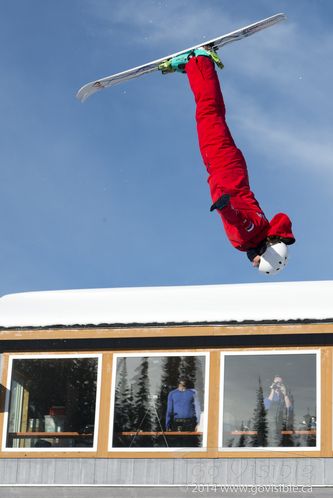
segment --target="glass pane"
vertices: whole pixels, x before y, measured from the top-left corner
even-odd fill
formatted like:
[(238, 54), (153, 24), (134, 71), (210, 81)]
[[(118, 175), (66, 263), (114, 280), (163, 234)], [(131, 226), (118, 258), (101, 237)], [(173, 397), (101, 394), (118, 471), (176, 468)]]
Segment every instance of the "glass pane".
[(155, 356), (137, 357), (129, 356), (118, 357), (116, 361), (116, 372), (113, 413), (113, 429), (112, 448), (138, 448), (202, 447), (205, 410), (205, 355), (198, 356)]
[(277, 354), (225, 355), (223, 407), (223, 439), (222, 444), (223, 448), (234, 447), (303, 447), (316, 446), (317, 417), (316, 412), (316, 354)]
[(12, 372), (7, 437), (7, 448), (93, 447), (95, 416), (97, 373), (97, 358), (37, 358), (35, 359), (14, 359), (12, 363)]

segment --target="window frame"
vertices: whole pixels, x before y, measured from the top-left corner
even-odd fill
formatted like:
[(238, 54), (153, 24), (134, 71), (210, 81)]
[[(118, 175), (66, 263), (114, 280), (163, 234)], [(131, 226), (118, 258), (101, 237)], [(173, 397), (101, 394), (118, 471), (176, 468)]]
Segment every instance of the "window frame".
[[(203, 326), (204, 332), (199, 342), (195, 339), (193, 345), (180, 348), (176, 345), (164, 348), (151, 346), (149, 351), (145, 350), (145, 355), (153, 352), (162, 355), (209, 354), (209, 370), (205, 370), (209, 375), (209, 398), (207, 408), (207, 449), (199, 453), (196, 449), (189, 448), (167, 452), (163, 451), (126, 452), (119, 448), (110, 452), (108, 447), (109, 439), (111, 396), (111, 390), (113, 379), (113, 360), (116, 354), (122, 356), (132, 353), (137, 355), (142, 353), (142, 348), (131, 340), (131, 345), (121, 347), (117, 342), (115, 346), (96, 347), (97, 342), (91, 339), (91, 347), (77, 350), (74, 340), (71, 349), (62, 350), (60, 343), (43, 348), (43, 344), (39, 342), (39, 337), (33, 337), (32, 332), (45, 336), (46, 332), (30, 331), (4, 331), (3, 339), (13, 337), (17, 346), (14, 352), (6, 351), (2, 353), (2, 384), (0, 418), (0, 441), (8, 426), (4, 422), (4, 407), (8, 377), (8, 360), (10, 356), (28, 357), (55, 356), (75, 357), (83, 354), (88, 357), (101, 355), (99, 366), (100, 378), (99, 402), (95, 405), (99, 418), (96, 422), (95, 429), (98, 439), (96, 450), (84, 448), (69, 452), (68, 448), (46, 453), (45, 448), (34, 451), (17, 451), (17, 448), (3, 450), (2, 440), (0, 444), (0, 458), (18, 459), (26, 457), (33, 458), (117, 458), (121, 459), (178, 458), (290, 458), (314, 458), (333, 457), (332, 405), (333, 393), (333, 369), (332, 365), (333, 347), (330, 343), (329, 335), (333, 332), (332, 324), (320, 324), (319, 330), (316, 324), (293, 325), (229, 326)], [(261, 351), (274, 353), (281, 351), (320, 351), (320, 359), (317, 365), (320, 370), (321, 386), (317, 393), (321, 393), (321, 402), (318, 406), (321, 411), (321, 450), (314, 450), (312, 446), (306, 451), (294, 449), (287, 451), (282, 448), (278, 452), (265, 449), (256, 452), (246, 451), (240, 453), (231, 448), (220, 451), (219, 446), (221, 353), (254, 353)], [(124, 338), (146, 337), (145, 342), (149, 344), (149, 336), (153, 335), (152, 329), (148, 328), (133, 329), (108, 329), (109, 337), (115, 337), (119, 340), (118, 333)], [(100, 330), (92, 328), (88, 330), (53, 330), (56, 340), (66, 338), (69, 347), (72, 334), (89, 334), (90, 338), (101, 335)], [(212, 346), (205, 346), (205, 335), (223, 342), (223, 336), (230, 336), (233, 330), (232, 346), (219, 344)], [(187, 340), (200, 335), (201, 327), (189, 327), (181, 333), (178, 327), (175, 335), (184, 337), (186, 331)], [(310, 345), (294, 346), (298, 334), (303, 331), (308, 336), (313, 335)], [(168, 339), (171, 327), (154, 329), (154, 335)], [(258, 346), (255, 342), (261, 335), (270, 335), (270, 345)], [(240, 348), (240, 340), (237, 336), (253, 336), (254, 342)], [(273, 345), (279, 333), (282, 340), (292, 334), (291, 344)], [(26, 333), (31, 335), (28, 353), (19, 344), (25, 337)], [(317, 347), (313, 345), (318, 332), (322, 333)], [(23, 352), (16, 353), (20, 347)], [(57, 349), (50, 351), (49, 347)], [(324, 338), (327, 333), (328, 341)]]
[[(108, 438), (108, 453), (123, 452), (128, 454), (135, 453), (172, 453), (181, 451), (186, 453), (195, 452), (207, 452), (208, 430), (209, 406), (210, 380), (210, 351), (203, 352), (197, 351), (190, 352), (192, 351), (185, 351), (153, 352), (144, 351), (117, 353), (113, 353), (112, 378), (110, 400), (109, 437)], [(205, 412), (203, 426), (203, 434), (202, 447), (188, 447), (190, 448), (182, 447), (161, 448), (157, 447), (142, 447), (126, 448), (112, 447), (113, 434), (114, 414), (115, 397), (116, 387), (117, 359), (126, 357), (127, 358), (136, 357), (140, 358), (147, 357), (162, 357), (187, 356), (205, 356), (205, 362), (204, 395), (204, 400)]]
[[(101, 374), (102, 370), (102, 353), (74, 353), (32, 353), (8, 354), (6, 368), (7, 372), (6, 379), (4, 386), (6, 390), (4, 404), (4, 412), (2, 422), (2, 432), (1, 453), (27, 453), (31, 454), (36, 453), (82, 453), (80, 452), (96, 453), (98, 446), (99, 418), (102, 378)], [(81, 449), (78, 447), (62, 447), (38, 448), (20, 447), (11, 448), (6, 446), (9, 417), (9, 408), (10, 404), (13, 362), (14, 360), (41, 359), (72, 359), (81, 358), (97, 358), (97, 364), (96, 394), (95, 405), (94, 436), (92, 447), (84, 447)]]
[[(321, 405), (322, 395), (321, 397), (322, 383), (321, 374), (322, 358), (321, 349), (289, 349), (259, 350), (243, 351), (220, 351), (220, 384), (219, 407), (218, 449), (222, 454), (233, 452), (240, 454), (240, 455), (247, 452), (252, 453), (275, 452), (290, 452), (292, 453), (321, 451), (322, 418), (321, 409)], [(316, 418), (318, 422), (316, 437), (316, 446), (308, 447), (245, 447), (239, 448), (237, 447), (227, 448), (223, 446), (223, 409), (225, 389), (224, 383), (225, 363), (226, 356), (252, 356), (257, 355), (267, 356), (272, 355), (287, 355), (314, 354), (316, 358)]]

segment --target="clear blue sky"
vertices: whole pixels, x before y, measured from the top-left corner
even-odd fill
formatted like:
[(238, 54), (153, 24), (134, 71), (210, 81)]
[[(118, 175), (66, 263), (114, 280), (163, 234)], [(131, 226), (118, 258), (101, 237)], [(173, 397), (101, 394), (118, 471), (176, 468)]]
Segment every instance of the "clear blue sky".
[(75, 99), (75, 93), (84, 83), (149, 61), (280, 12), (288, 14), (288, 21), (244, 40), (226, 46), (221, 52), (226, 68), (219, 73), (227, 104), (229, 127), (247, 160), (252, 188), (269, 219), (278, 211), (287, 212), (292, 219), (297, 242), (292, 248), (289, 267), (273, 281), (332, 279), (333, 131), (332, 67), (333, 53), (333, 3), (329, 0), (139, 0), (12, 0), (8, 2), (2, 0), (0, 22), (1, 79), (0, 84), (0, 228), (0, 294), (33, 290), (109, 287), (264, 282), (268, 279), (252, 268), (244, 254), (234, 249), (227, 240), (218, 214), (208, 212), (211, 202), (204, 168), (198, 150), (194, 118), (194, 103), (185, 76), (152, 74), (98, 93), (82, 104)]

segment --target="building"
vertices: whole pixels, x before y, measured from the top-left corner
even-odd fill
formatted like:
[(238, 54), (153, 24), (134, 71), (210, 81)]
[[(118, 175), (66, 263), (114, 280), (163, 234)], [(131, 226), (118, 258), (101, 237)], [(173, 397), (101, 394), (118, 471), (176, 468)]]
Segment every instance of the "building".
[(1, 444), (0, 461), (0, 496), (25, 496), (52, 496), (77, 496), (91, 496), (92, 488), (95, 496), (175, 496), (193, 491), (205, 496), (223, 486), (301, 486), (313, 496), (329, 493), (333, 482), (332, 403), (333, 281), (254, 284), (35, 292), (7, 295), (0, 299), (1, 377), (2, 389), (0, 423)]

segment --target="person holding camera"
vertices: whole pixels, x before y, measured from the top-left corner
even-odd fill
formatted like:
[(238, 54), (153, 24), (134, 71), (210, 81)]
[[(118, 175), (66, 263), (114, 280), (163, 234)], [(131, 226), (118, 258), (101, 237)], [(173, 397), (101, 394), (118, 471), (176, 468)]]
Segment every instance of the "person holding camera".
[(268, 423), (268, 446), (272, 446), (272, 447), (289, 445), (289, 444), (283, 431), (289, 431), (293, 429), (293, 401), (291, 393), (288, 389), (280, 375), (275, 375), (272, 383), (270, 386), (270, 391), (268, 396), (264, 400), (264, 404), (266, 411), (266, 419)]
[(269, 410), (273, 404), (278, 403), (278, 405), (284, 405), (289, 410), (292, 406), (292, 402), (287, 391), (287, 389), (283, 381), (282, 377), (277, 375), (274, 378), (273, 382), (270, 387), (270, 392), (268, 397), (264, 401), (265, 406), (266, 410)]

